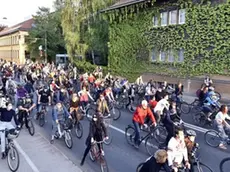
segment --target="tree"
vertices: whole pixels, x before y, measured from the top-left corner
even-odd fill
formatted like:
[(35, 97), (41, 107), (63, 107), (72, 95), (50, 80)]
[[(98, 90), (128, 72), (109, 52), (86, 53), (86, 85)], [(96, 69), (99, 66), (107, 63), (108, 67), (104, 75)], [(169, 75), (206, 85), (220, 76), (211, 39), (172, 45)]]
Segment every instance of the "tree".
[(2, 24), (0, 24), (0, 32), (6, 28), (7, 28), (7, 26)]
[[(102, 53), (105, 57), (107, 53), (106, 50), (108, 40), (106, 38), (108, 31), (101, 27), (101, 24), (105, 25), (106, 24), (99, 16), (99, 10), (106, 8), (114, 2), (114, 0), (65, 0), (64, 7), (62, 11), (62, 25), (64, 33), (66, 43), (67, 51), (70, 56), (74, 61), (73, 57), (79, 56), (83, 57), (84, 61), (86, 60), (86, 52), (91, 53), (93, 61), (94, 63), (94, 51), (99, 49), (100, 50), (104, 49)], [(99, 35), (102, 34), (103, 36)]]
[(29, 33), (29, 35), (27, 39), (28, 41), (28, 47), (31, 53), (32, 58), (36, 58), (36, 60), (39, 56), (39, 51), (38, 46), (42, 45), (44, 51), (43, 56), (44, 59), (45, 55), (45, 43), (47, 43), (47, 58), (49, 61), (54, 60), (56, 54), (61, 53), (66, 53), (64, 38), (63, 33), (62, 35), (61, 18), (61, 13), (59, 8), (60, 6), (57, 1), (59, 0), (55, 1), (55, 7), (57, 7), (57, 11), (50, 13), (50, 9), (45, 7), (40, 7), (35, 16), (33, 16), (33, 17), (35, 21), (34, 26)]

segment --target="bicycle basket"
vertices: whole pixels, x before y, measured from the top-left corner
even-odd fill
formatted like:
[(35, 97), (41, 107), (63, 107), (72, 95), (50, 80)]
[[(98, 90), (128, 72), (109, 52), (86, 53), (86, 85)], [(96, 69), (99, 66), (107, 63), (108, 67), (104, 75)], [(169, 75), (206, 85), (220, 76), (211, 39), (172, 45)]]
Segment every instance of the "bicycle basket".
[(63, 126), (64, 128), (64, 130), (68, 130), (72, 129), (73, 125), (72, 124), (72, 120), (68, 118), (65, 122)]
[(103, 119), (104, 121), (105, 127), (108, 128), (111, 124), (112, 126), (112, 123), (113, 119), (111, 118), (105, 118)]

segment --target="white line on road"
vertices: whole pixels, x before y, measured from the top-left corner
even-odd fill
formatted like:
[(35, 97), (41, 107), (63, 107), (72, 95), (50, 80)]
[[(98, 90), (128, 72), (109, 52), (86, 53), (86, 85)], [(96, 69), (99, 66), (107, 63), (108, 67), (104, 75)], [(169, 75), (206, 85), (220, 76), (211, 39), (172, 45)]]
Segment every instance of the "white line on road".
[(19, 145), (17, 141), (14, 141), (14, 143), (17, 149), (22, 155), (25, 159), (33, 171), (34, 172), (40, 172), (36, 166), (29, 157), (23, 150), (20, 145)]

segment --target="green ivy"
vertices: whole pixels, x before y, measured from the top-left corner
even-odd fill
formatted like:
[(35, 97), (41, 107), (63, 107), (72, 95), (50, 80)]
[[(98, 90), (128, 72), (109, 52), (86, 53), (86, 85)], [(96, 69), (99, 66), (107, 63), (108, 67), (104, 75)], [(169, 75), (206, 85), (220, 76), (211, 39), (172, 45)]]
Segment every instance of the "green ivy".
[[(179, 1), (176, 3), (165, 4), (160, 6), (154, 6), (142, 9), (135, 6), (127, 7), (106, 14), (110, 22), (108, 47), (109, 47), (108, 67), (113, 73), (125, 76), (132, 80), (142, 73), (149, 72), (171, 75), (176, 75), (181, 77), (194, 76), (206, 73), (228, 75), (230, 71), (230, 2), (228, 2), (221, 4), (212, 4), (206, 0), (201, 1), (204, 4), (196, 4), (192, 3), (192, 0), (185, 1)], [(186, 23), (182, 25), (171, 25), (163, 27), (154, 27), (152, 22), (153, 16), (160, 16), (159, 11), (163, 10), (167, 10), (169, 6), (186, 9)], [(174, 62), (174, 63), (155, 61), (157, 62), (151, 62), (152, 49), (161, 50), (170, 50), (168, 49), (178, 50), (182, 48), (184, 49), (184, 62), (180, 63)], [(134, 14), (131, 12), (137, 12)]]

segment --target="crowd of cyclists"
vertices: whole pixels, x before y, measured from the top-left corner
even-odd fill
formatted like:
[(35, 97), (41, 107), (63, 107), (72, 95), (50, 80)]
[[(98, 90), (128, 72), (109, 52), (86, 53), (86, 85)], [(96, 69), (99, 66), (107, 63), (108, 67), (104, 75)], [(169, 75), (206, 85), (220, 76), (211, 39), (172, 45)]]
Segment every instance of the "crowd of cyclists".
[[(103, 147), (99, 142), (109, 139), (107, 128), (104, 122), (104, 118), (110, 118), (112, 113), (110, 107), (111, 103), (120, 108), (126, 108), (133, 113), (132, 122), (135, 129), (134, 146), (138, 150), (140, 143), (140, 133), (143, 128), (155, 127), (162, 123), (168, 133), (164, 143), (159, 145), (159, 149), (149, 158), (145, 161), (139, 169), (140, 172), (159, 172), (163, 167), (166, 172), (176, 172), (183, 167), (188, 171), (192, 172), (194, 163), (193, 150), (200, 145), (195, 142), (196, 132), (185, 128), (181, 116), (181, 112), (178, 105), (181, 101), (181, 95), (183, 95), (183, 87), (182, 83), (177, 83), (175, 90), (166, 82), (159, 84), (151, 80), (146, 84), (142, 81), (142, 77), (138, 77), (135, 83), (131, 83), (126, 79), (112, 76), (110, 73), (103, 77), (103, 71), (101, 67), (97, 67), (92, 73), (80, 73), (77, 68), (71, 65), (63, 67), (48, 63), (46, 64), (29, 62), (24, 65), (19, 65), (1, 60), (0, 65), (1, 76), (0, 83), (0, 110), (1, 114), (0, 123), (0, 130), (14, 128), (10, 121), (14, 118), (17, 130), (20, 130), (24, 124), (28, 129), (28, 117), (35, 108), (36, 114), (34, 118), (38, 120), (43, 106), (48, 116), (49, 108), (51, 106), (52, 122), (52, 133), (50, 143), (53, 144), (55, 137), (61, 138), (64, 135), (60, 128), (64, 126), (71, 128), (73, 120), (80, 121), (90, 105), (91, 104), (96, 107), (90, 123), (89, 133), (85, 143), (86, 147), (81, 163), (82, 166), (89, 151), (90, 152), (92, 143), (98, 143), (99, 150), (102, 155), (104, 154)], [(199, 100), (197, 105), (207, 116), (208, 121), (214, 121), (214, 125), (223, 138), (218, 147), (226, 149), (225, 145), (228, 138), (226, 131), (230, 131), (230, 127), (225, 119), (230, 119), (228, 115), (228, 107), (225, 105), (220, 105), (218, 97), (215, 92), (211, 78), (206, 78), (203, 85), (196, 93)], [(6, 158), (5, 147), (5, 132), (0, 132), (2, 158)], [(211, 116), (214, 108), (220, 109), (213, 119)]]

